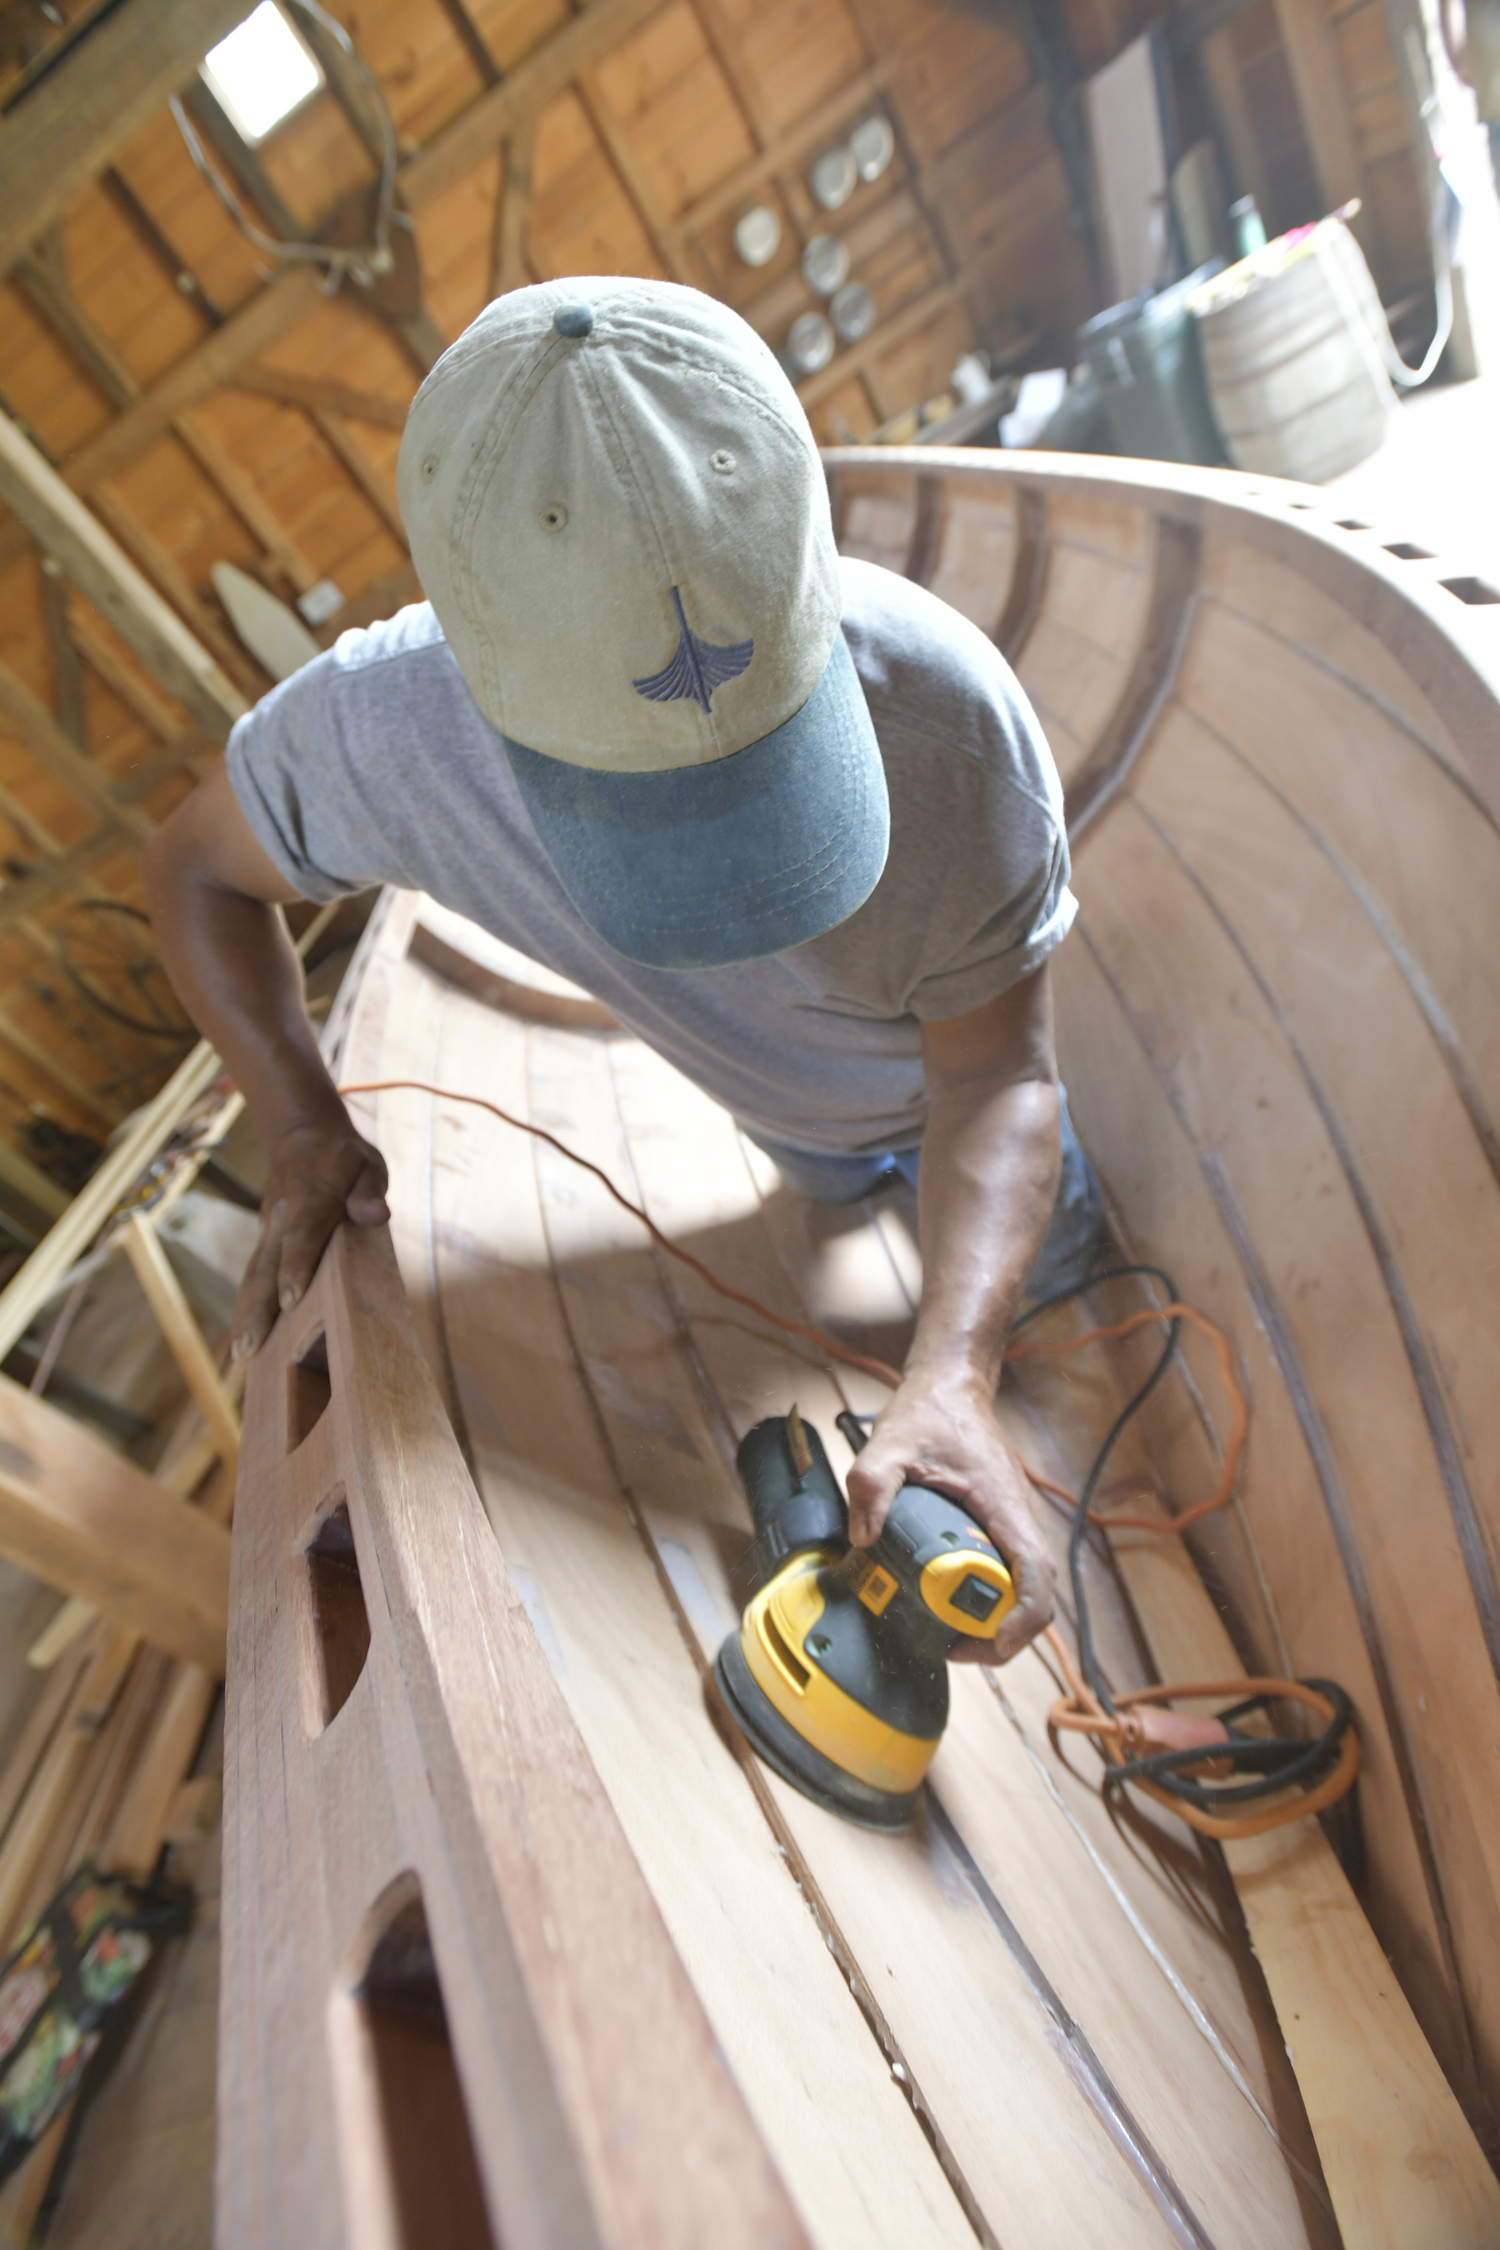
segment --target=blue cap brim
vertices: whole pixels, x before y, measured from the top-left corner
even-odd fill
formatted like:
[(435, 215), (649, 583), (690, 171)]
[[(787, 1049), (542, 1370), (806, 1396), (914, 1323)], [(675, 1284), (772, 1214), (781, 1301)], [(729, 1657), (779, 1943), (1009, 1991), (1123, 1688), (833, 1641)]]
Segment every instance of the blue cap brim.
[(655, 773), (607, 773), (544, 756), (506, 739), (512, 769), (537, 834), (569, 896), (588, 923), (618, 952), (642, 964), (664, 968), (707, 968), (764, 957), (819, 937), (849, 917), (871, 894), (883, 870), (889, 842), (889, 804), (878, 742), (854, 665), (840, 634), (817, 688), (804, 706), (778, 729), (736, 754), (702, 765)]

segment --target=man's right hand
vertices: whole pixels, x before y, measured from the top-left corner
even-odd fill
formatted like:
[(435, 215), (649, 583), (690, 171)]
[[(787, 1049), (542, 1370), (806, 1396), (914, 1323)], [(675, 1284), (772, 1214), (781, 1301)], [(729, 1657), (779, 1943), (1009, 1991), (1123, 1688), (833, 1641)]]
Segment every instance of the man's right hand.
[(345, 1116), (342, 1120), (304, 1124), (287, 1129), (275, 1143), (263, 1199), (259, 1240), (239, 1291), (234, 1314), (232, 1357), (237, 1361), (248, 1359), (260, 1348), (281, 1311), (292, 1309), (306, 1292), (333, 1232), (344, 1219), (368, 1227), (388, 1222), (387, 1167), (378, 1150), (360, 1136)]

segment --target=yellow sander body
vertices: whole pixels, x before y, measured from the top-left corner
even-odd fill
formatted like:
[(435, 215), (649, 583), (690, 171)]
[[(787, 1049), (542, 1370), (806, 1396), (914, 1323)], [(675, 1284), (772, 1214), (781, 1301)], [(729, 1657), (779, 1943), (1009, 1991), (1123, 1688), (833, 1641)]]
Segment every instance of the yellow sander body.
[(739, 1462), (755, 1515), (762, 1585), (720, 1653), (715, 1672), (727, 1700), (760, 1755), (805, 1793), (863, 1825), (897, 1829), (910, 1820), (921, 1783), (941, 1737), (948, 1710), (947, 1658), (959, 1638), (992, 1638), (1016, 1597), (1005, 1559), (955, 1501), (926, 1487), (908, 1485), (898, 1494), (875, 1546), (861, 1550), (848, 1545), (846, 1507), (818, 1435), (793, 1413), (758, 1425), (741, 1444)]

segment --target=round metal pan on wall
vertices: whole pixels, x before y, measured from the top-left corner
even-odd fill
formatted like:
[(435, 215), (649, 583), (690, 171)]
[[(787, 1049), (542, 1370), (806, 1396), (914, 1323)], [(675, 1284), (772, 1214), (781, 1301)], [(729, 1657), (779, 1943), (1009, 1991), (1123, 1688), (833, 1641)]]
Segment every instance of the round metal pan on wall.
[(847, 145), (841, 145), (827, 150), (816, 159), (809, 175), (809, 188), (816, 203), (824, 210), (839, 210), (849, 199), (859, 181), (859, 172), (856, 160)]
[(808, 287), (820, 296), (831, 297), (842, 288), (848, 277), (850, 258), (846, 244), (839, 237), (829, 234), (819, 234), (807, 243), (801, 262), (802, 276)]
[(736, 223), (733, 234), (734, 245), (739, 256), (747, 265), (758, 268), (767, 264), (779, 248), (781, 239), (781, 223), (776, 211), (767, 204), (756, 204), (744, 211)]
[(893, 129), (886, 115), (877, 112), (860, 122), (851, 132), (849, 146), (860, 180), (868, 183), (878, 179), (889, 166), (895, 151), (895, 138)]
[(873, 294), (864, 283), (853, 281), (840, 288), (832, 300), (829, 310), (833, 327), (839, 339), (846, 343), (856, 342), (870, 333), (876, 323), (877, 309)]
[(835, 331), (829, 320), (820, 312), (807, 312), (792, 325), (787, 342), (786, 351), (795, 379), (815, 373), (826, 367), (833, 356), (837, 343)]

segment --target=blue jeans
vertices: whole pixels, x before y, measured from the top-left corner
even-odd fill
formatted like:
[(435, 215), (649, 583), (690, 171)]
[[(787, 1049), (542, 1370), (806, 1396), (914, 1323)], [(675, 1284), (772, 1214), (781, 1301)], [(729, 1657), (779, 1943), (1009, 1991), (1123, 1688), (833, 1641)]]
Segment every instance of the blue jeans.
[[(1097, 1179), (1072, 1125), (1065, 1092), (1060, 1088), (1061, 1175), (1053, 1213), (1026, 1286), (1027, 1297), (1047, 1297), (1082, 1284), (1095, 1263), (1103, 1232), (1103, 1206)], [(787, 1185), (816, 1202), (832, 1205), (847, 1204), (900, 1181), (916, 1188), (921, 1146), (888, 1152), (842, 1154), (802, 1151), (769, 1141), (743, 1127), (749, 1139), (773, 1160)]]

